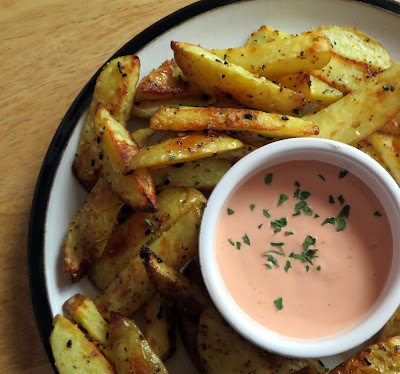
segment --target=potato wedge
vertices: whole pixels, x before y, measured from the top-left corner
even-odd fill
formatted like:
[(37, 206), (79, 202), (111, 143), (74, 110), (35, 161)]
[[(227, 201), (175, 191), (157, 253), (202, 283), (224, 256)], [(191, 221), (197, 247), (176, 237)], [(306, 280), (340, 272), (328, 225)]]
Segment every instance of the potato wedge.
[(374, 148), (383, 161), (387, 166), (391, 175), (398, 184), (400, 184), (400, 161), (399, 157), (400, 153), (400, 135), (385, 134), (378, 131), (370, 135), (367, 139), (368, 141)]
[(395, 135), (400, 135), (400, 114), (396, 114), (398, 115), (390, 121), (387, 122), (384, 126), (380, 128), (380, 132), (387, 133)]
[(232, 329), (222, 318), (215, 309), (206, 309), (202, 312), (199, 323), (198, 342), (198, 350), (208, 374), (263, 373), (268, 374), (275, 372), (282, 374), (294, 373), (308, 366), (307, 361), (305, 360), (282, 357), (268, 353), (248, 342)]
[(107, 242), (117, 222), (117, 216), (123, 205), (122, 201), (114, 192), (108, 181), (101, 177), (91, 191), (86, 201), (81, 210), (80, 227), (81, 244), (84, 256), (89, 263), (94, 263), (101, 258)]
[(195, 133), (186, 134), (178, 139), (170, 139), (166, 140), (161, 143), (142, 149), (129, 163), (126, 169), (128, 173), (134, 170), (142, 168), (157, 168), (173, 164), (206, 158), (221, 152), (226, 152), (234, 149), (243, 147), (245, 145), (240, 141), (232, 138), (224, 134), (193, 132)]
[(352, 92), (360, 88), (367, 82), (377, 74), (377, 72), (371, 72), (369, 68), (368, 64), (347, 58), (333, 52), (330, 62), (321, 70), (308, 71), (311, 75), (345, 94)]
[(278, 30), (271, 28), (267, 26), (263, 25), (257, 30), (251, 34), (245, 45), (246, 47), (259, 45), (264, 44), (268, 42), (273, 42), (276, 40), (281, 40), (290, 38), (291, 35), (283, 33)]
[(364, 140), (365, 141), (360, 141), (355, 147), (365, 153), (371, 157), (376, 161), (390, 173), (390, 170), (386, 164), (379, 155), (375, 149), (371, 144)]
[(174, 51), (174, 55), (177, 63), (184, 73), (187, 79), (195, 84), (208, 94), (225, 93), (238, 102), (250, 108), (266, 111), (273, 111), (281, 113), (290, 113), (293, 109), (301, 107), (305, 104), (304, 95), (285, 88), (262, 77), (258, 77), (239, 66), (223, 61), (214, 54), (208, 52), (200, 47), (185, 43), (172, 42), (171, 46)]
[(326, 138), (335, 140), (350, 144), (362, 140), (381, 127), (388, 121), (395, 117), (400, 109), (400, 62), (393, 65), (382, 73), (366, 82), (362, 88), (349, 94), (335, 103), (317, 113), (310, 116), (306, 116), (306, 119), (315, 122), (318, 126), (320, 130), (318, 137)]
[[(147, 275), (141, 258), (138, 255), (130, 261), (129, 264), (120, 271), (117, 276), (106, 289), (95, 301), (96, 306), (104, 318), (108, 319), (109, 311), (115, 311), (130, 316), (134, 313), (154, 294), (155, 290), (153, 285)], [(154, 251), (174, 268), (179, 269), (194, 256), (198, 253), (198, 237), (199, 227), (202, 211), (201, 207), (193, 206), (173, 224), (170, 229), (161, 235), (149, 246), (150, 250)], [(143, 246), (142, 249), (147, 247)]]
[(400, 337), (393, 337), (381, 341), (364, 349), (355, 356), (344, 362), (329, 372), (331, 374), (379, 374), (398, 373), (400, 370)]
[[(205, 197), (198, 191), (193, 188), (188, 188), (180, 189), (176, 188), (163, 191), (158, 196), (158, 212), (153, 214), (141, 212), (136, 212), (130, 217), (113, 232), (107, 244), (102, 258), (88, 269), (90, 278), (96, 287), (103, 291), (114, 280), (117, 275), (129, 262), (133, 258), (138, 255), (142, 246), (148, 246), (160, 235), (167, 230), (184, 214), (193, 206), (202, 206), (206, 201)], [(149, 222), (153, 222), (154, 226), (150, 226)]]
[(80, 208), (74, 216), (71, 221), (67, 230), (65, 240), (64, 240), (62, 252), (64, 273), (67, 279), (73, 282), (78, 282), (82, 277), (86, 271), (87, 263), (81, 243), (81, 218), (82, 208)]
[(117, 374), (112, 365), (108, 362), (98, 348), (84, 336), (83, 332), (75, 325), (61, 315), (57, 315), (53, 320), (53, 330), (50, 337), (50, 343), (55, 361), (55, 364), (60, 374), (69, 374), (76, 373), (87, 374), (110, 373)]
[(107, 359), (113, 364), (115, 360), (108, 340), (109, 334), (109, 325), (101, 316), (92, 300), (80, 294), (76, 294), (67, 300), (63, 305), (65, 310), (84, 332), (89, 339), (98, 347)]
[[(291, 36), (285, 39), (277, 39), (273, 42), (260, 44), (255, 46), (251, 46), (227, 49), (210, 50), (210, 52), (217, 56), (222, 60), (235, 65), (240, 66), (252, 73), (268, 78), (279, 75), (322, 69), (331, 60), (332, 48), (328, 38), (319, 32), (312, 31), (296, 36)], [(176, 62), (181, 68), (179, 61)]]
[(110, 340), (113, 352), (116, 359), (116, 367), (119, 374), (152, 374), (156, 373), (163, 374), (168, 374), (167, 370), (159, 357), (154, 352), (136, 324), (132, 321), (118, 313), (112, 313), (111, 317), (110, 332)]
[(147, 341), (154, 352), (164, 361), (173, 355), (176, 349), (175, 332), (175, 322), (173, 308), (170, 301), (163, 295), (156, 293), (151, 299), (146, 302), (144, 311), (146, 327), (145, 334)]
[(274, 82), (278, 82), (283, 86), (287, 88), (291, 89), (296, 92), (303, 93), (306, 98), (310, 96), (311, 76), (307, 73), (299, 72), (301, 73), (295, 73), (278, 76), (271, 76), (270, 79)]
[(200, 189), (213, 189), (225, 173), (229, 170), (232, 165), (232, 161), (218, 159), (214, 157), (208, 157), (200, 160), (167, 166), (167, 167), (151, 171), (157, 191), (161, 191), (167, 188), (176, 187), (194, 187)]
[(392, 61), (388, 53), (380, 43), (357, 29), (349, 27), (332, 25), (333, 26), (322, 26), (315, 30), (322, 33), (328, 37), (331, 43), (334, 52), (348, 58), (358, 61), (366, 63), (374, 70), (382, 70), (387, 68), (392, 65)]
[(331, 87), (321, 80), (311, 76), (310, 79), (310, 92), (308, 97), (306, 94), (306, 98), (312, 103), (324, 106), (330, 105), (337, 101), (343, 97), (343, 93), (335, 88)]
[(151, 118), (150, 125), (151, 129), (160, 130), (185, 131), (196, 131), (209, 129), (216, 130), (249, 131), (271, 137), (296, 137), (318, 135), (319, 129), (314, 123), (305, 121), (299, 118), (284, 116), (274, 113), (267, 113), (259, 111), (242, 109), (218, 108), (202, 108), (182, 107), (180, 108), (162, 108)]
[(146, 100), (154, 101), (163, 100), (189, 98), (187, 97), (196, 98), (201, 98), (203, 93), (198, 89), (186, 81), (175, 77), (173, 73), (174, 66), (176, 65), (174, 61), (167, 60), (162, 63), (162, 65), (143, 78), (136, 89), (135, 103), (139, 103)]
[(156, 211), (156, 199), (154, 185), (151, 176), (148, 171), (144, 170), (128, 176), (122, 174), (126, 166), (139, 151), (139, 146), (133, 139), (127, 129), (113, 119), (105, 107), (101, 104), (99, 104), (96, 111), (94, 123), (95, 132), (97, 136), (97, 140), (102, 150), (103, 174), (107, 180), (111, 183), (115, 192), (123, 202), (132, 207), (139, 210), (152, 211)]
[(139, 146), (140, 148), (147, 147), (150, 142), (151, 139), (154, 134), (154, 130), (153, 130), (149, 128), (144, 128), (138, 130), (131, 134), (133, 139), (134, 139)]
[(129, 118), (135, 94), (136, 86), (139, 78), (140, 62), (138, 56), (122, 56), (111, 61), (105, 66), (97, 79), (92, 100), (87, 117), (84, 124), (80, 142), (74, 162), (73, 167), (78, 178), (85, 187), (89, 190), (94, 186), (100, 176), (100, 172), (102, 165), (99, 161), (100, 150), (97, 143), (93, 125), (94, 117), (98, 102), (103, 103), (107, 109), (112, 113), (112, 117), (124, 126)]

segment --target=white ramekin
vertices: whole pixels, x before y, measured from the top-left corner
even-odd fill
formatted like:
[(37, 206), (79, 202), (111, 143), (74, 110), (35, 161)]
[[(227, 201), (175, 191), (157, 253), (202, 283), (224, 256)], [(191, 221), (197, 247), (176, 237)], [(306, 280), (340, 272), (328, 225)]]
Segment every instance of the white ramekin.
[[(338, 142), (316, 138), (299, 138), (279, 141), (263, 147), (251, 153), (232, 167), (217, 185), (210, 197), (203, 216), (200, 233), (200, 264), (206, 287), (218, 310), (229, 324), (246, 339), (266, 350), (280, 355), (303, 358), (314, 358), (335, 355), (351, 349), (361, 344), (378, 332), (392, 315), (400, 303), (400, 188), (386, 170), (370, 157), (355, 148)], [(393, 255), (391, 269), (384, 289), (372, 308), (358, 322), (344, 330), (326, 337), (311, 339), (300, 339), (285, 337), (260, 325), (243, 312), (226, 290), (218, 269), (215, 251), (215, 237), (223, 207), (232, 194), (247, 180), (257, 173), (273, 165), (294, 160), (317, 160), (333, 164), (346, 169), (356, 175), (372, 189), (384, 207), (390, 222), (393, 238)]]

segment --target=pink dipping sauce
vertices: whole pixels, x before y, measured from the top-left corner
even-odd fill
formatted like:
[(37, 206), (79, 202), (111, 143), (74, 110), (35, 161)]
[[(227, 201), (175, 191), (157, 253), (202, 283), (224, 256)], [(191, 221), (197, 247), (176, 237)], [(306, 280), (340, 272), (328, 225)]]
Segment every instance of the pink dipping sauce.
[[(226, 205), (219, 222), (216, 238), (216, 257), (219, 270), (227, 290), (238, 306), (255, 321), (269, 329), (285, 336), (305, 339), (323, 337), (340, 331), (358, 321), (373, 305), (383, 289), (389, 273), (392, 259), (392, 235), (390, 225), (384, 209), (371, 189), (357, 177), (334, 165), (317, 161), (296, 161), (276, 165), (259, 173), (244, 183), (233, 195)], [(280, 227), (270, 225), (274, 221), (283, 226), (282, 218), (287, 218), (287, 224), (274, 234), (274, 230)], [(281, 194), (285, 194), (288, 199), (278, 206)], [(300, 203), (297, 207), (300, 213), (294, 216), (295, 206)], [(322, 224), (327, 218), (331, 218), (330, 223)], [(266, 178), (266, 174), (272, 174), (271, 178)]]

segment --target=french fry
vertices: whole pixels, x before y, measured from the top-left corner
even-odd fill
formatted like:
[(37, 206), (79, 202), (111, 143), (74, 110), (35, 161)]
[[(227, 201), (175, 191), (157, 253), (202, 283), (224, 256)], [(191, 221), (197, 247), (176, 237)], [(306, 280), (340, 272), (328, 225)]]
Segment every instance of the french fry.
[(330, 105), (337, 101), (343, 97), (343, 93), (336, 89), (328, 85), (324, 82), (312, 76), (310, 78), (310, 91), (309, 96), (306, 96), (308, 100), (312, 103), (324, 106)]
[(285, 88), (262, 77), (258, 77), (239, 66), (223, 61), (214, 54), (210, 53), (203, 48), (186, 43), (172, 42), (171, 46), (174, 52), (176, 62), (183, 72), (188, 80), (202, 89), (205, 93), (210, 94), (225, 93), (238, 102), (250, 108), (266, 111), (273, 111), (281, 113), (289, 113), (294, 109), (304, 106), (304, 95)]
[(55, 364), (60, 374), (73, 374), (71, 373), (88, 374), (109, 373), (116, 374), (114, 367), (108, 362), (98, 348), (86, 338), (82, 331), (68, 320), (60, 315), (57, 315), (53, 320), (53, 330), (50, 337), (50, 343), (55, 361)]
[(400, 135), (385, 134), (378, 131), (370, 135), (367, 139), (368, 141), (374, 148), (383, 161), (387, 166), (391, 175), (398, 184), (400, 184), (400, 162), (399, 158), (400, 152)]
[(360, 351), (357, 355), (342, 363), (328, 373), (333, 374), (365, 374), (373, 373), (380, 374), (397, 373), (400, 369), (400, 354), (399, 350), (400, 342), (400, 337), (394, 337), (383, 340)]
[(103, 174), (112, 185), (115, 192), (123, 202), (132, 207), (141, 210), (152, 211), (156, 211), (156, 199), (154, 185), (151, 176), (148, 171), (142, 170), (127, 176), (123, 174), (125, 167), (139, 151), (139, 146), (133, 139), (127, 129), (113, 119), (111, 115), (103, 105), (99, 104), (96, 111), (94, 123), (95, 132), (97, 136), (97, 141), (101, 146), (103, 158)]
[(271, 28), (267, 26), (263, 25), (257, 30), (251, 34), (245, 45), (246, 47), (260, 45), (270, 42), (273, 42), (277, 40), (282, 40), (287, 39), (291, 37), (291, 35), (283, 33), (278, 30)]
[(296, 137), (318, 135), (319, 131), (317, 126), (313, 123), (297, 118), (288, 116), (284, 116), (274, 113), (267, 113), (259, 111), (242, 109), (218, 108), (202, 108), (183, 107), (179, 108), (160, 108), (151, 119), (150, 124), (151, 128), (157, 130), (188, 131), (196, 131), (209, 129), (214, 130), (249, 131), (253, 133), (259, 133), (267, 137)]
[(101, 316), (92, 300), (80, 294), (76, 294), (67, 300), (64, 304), (64, 308), (71, 317), (85, 332), (87, 336), (102, 352), (111, 363), (114, 363), (114, 357), (108, 340), (109, 334), (109, 325)]
[[(302, 34), (298, 36), (291, 36), (285, 39), (277, 39), (272, 42), (251, 46), (227, 49), (212, 50), (211, 52), (217, 56), (222, 60), (235, 65), (240, 66), (252, 73), (268, 78), (275, 76), (321, 69), (330, 61), (332, 50), (329, 39), (319, 32), (311, 31)], [(181, 68), (179, 61), (176, 61)]]
[(194, 132), (175, 139), (168, 139), (158, 144), (142, 149), (129, 163), (126, 169), (128, 173), (134, 170), (144, 168), (157, 168), (173, 164), (201, 159), (214, 155), (221, 152), (226, 152), (244, 146), (242, 142), (223, 134)]
[(107, 109), (112, 113), (113, 118), (124, 126), (129, 118), (135, 94), (136, 85), (139, 78), (140, 62), (138, 56), (122, 56), (111, 61), (105, 66), (97, 79), (92, 101), (83, 128), (80, 142), (73, 166), (76, 174), (81, 183), (89, 190), (93, 187), (99, 178), (102, 165), (99, 161), (100, 150), (97, 143), (93, 125), (96, 109), (99, 102), (103, 103)]
[(387, 133), (395, 135), (400, 135), (400, 114), (396, 114), (398, 115), (393, 119), (387, 122), (384, 126), (380, 128), (380, 131), (384, 133)]
[(388, 121), (395, 117), (400, 109), (400, 62), (393, 65), (382, 73), (366, 82), (362, 88), (349, 94), (335, 103), (313, 115), (304, 117), (308, 120), (315, 122), (318, 126), (320, 130), (318, 137), (331, 139), (350, 144), (358, 142), (364, 139), (381, 127)]
[[(141, 259), (138, 255), (131, 260), (127, 266), (122, 269), (107, 288), (95, 301), (96, 306), (104, 318), (108, 319), (109, 312), (114, 311), (130, 316), (138, 310), (155, 292), (154, 286), (148, 277)], [(179, 269), (198, 252), (198, 236), (200, 220), (202, 212), (202, 208), (198, 206), (192, 206), (187, 213), (183, 215), (164, 233), (149, 246), (150, 250), (155, 252), (174, 268)]]
[(147, 147), (151, 139), (154, 134), (154, 130), (153, 130), (149, 128), (144, 128), (138, 130), (131, 134), (133, 139), (134, 139), (139, 146), (140, 148)]
[(285, 87), (297, 92), (304, 94), (307, 99), (310, 96), (311, 78), (308, 73), (298, 72), (300, 73), (295, 73), (277, 76), (271, 76), (270, 78), (273, 82), (277, 82)]
[[(95, 264), (89, 267), (88, 272), (91, 280), (97, 288), (104, 291), (116, 277), (119, 272), (127, 265), (131, 259), (138, 255), (142, 246), (150, 246), (152, 242), (164, 232), (168, 230), (173, 224), (193, 206), (202, 206), (206, 201), (205, 197), (198, 191), (193, 188), (186, 188), (180, 189), (176, 188), (163, 191), (158, 196), (158, 205), (159, 209), (157, 213), (152, 213), (136, 212), (131, 216), (125, 222), (115, 229), (111, 236), (101, 259)], [(152, 222), (154, 226), (150, 226), (149, 222)]]
[(371, 157), (376, 161), (390, 173), (390, 169), (388, 167), (371, 144), (364, 140), (365, 141), (361, 141), (354, 146)]
[(168, 374), (167, 370), (159, 357), (154, 352), (136, 324), (132, 321), (118, 313), (111, 313), (110, 338), (117, 368), (118, 374), (130, 374), (134, 373), (147, 374), (152, 374), (156, 373), (163, 374)]
[(113, 229), (117, 223), (117, 217), (119, 212), (123, 205), (122, 201), (119, 198), (114, 192), (109, 182), (101, 177), (91, 191), (85, 203), (81, 208), (80, 221), (80, 245), (82, 248), (84, 256), (89, 263), (93, 263), (100, 259)]
[(156, 293), (151, 299), (146, 302), (144, 311), (146, 327), (145, 334), (147, 340), (154, 353), (164, 361), (173, 355), (176, 349), (175, 332), (175, 322), (173, 308), (170, 304), (171, 304), (165, 297), (159, 293)]

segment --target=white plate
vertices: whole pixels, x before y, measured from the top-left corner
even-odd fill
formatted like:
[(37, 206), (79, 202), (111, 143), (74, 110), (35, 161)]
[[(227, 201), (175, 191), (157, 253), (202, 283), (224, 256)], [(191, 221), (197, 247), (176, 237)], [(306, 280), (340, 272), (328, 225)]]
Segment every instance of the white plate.
[[(207, 48), (221, 48), (242, 46), (252, 32), (262, 25), (267, 25), (288, 33), (297, 33), (324, 25), (336, 24), (355, 27), (381, 42), (388, 50), (394, 61), (400, 61), (399, 37), (400, 23), (400, 4), (393, 0), (375, 0), (367, 1), (381, 7), (372, 6), (366, 3), (344, 0), (253, 0), (244, 2), (203, 0), (171, 15), (146, 30), (117, 52), (118, 55), (136, 54), (141, 58), (141, 78), (173, 55), (169, 45), (171, 40), (183, 41), (201, 45)], [(54, 315), (62, 312), (63, 302), (77, 292), (85, 294), (90, 297), (95, 297), (97, 292), (86, 277), (75, 286), (64, 278), (61, 254), (61, 249), (66, 229), (77, 208), (81, 205), (87, 194), (73, 175), (71, 167), (79, 140), (84, 114), (90, 102), (95, 79), (93, 77), (74, 102), (60, 125), (47, 153), (38, 181), (32, 208), (29, 237), (29, 264), (31, 291), (36, 318), (43, 342), (51, 360), (52, 356), (48, 341), (51, 330), (51, 320)], [(196, 371), (187, 356), (182, 345), (178, 343), (178, 352), (166, 363), (171, 373), (195, 373)], [(324, 359), (324, 363), (332, 367), (352, 355), (352, 351), (342, 355)]]

